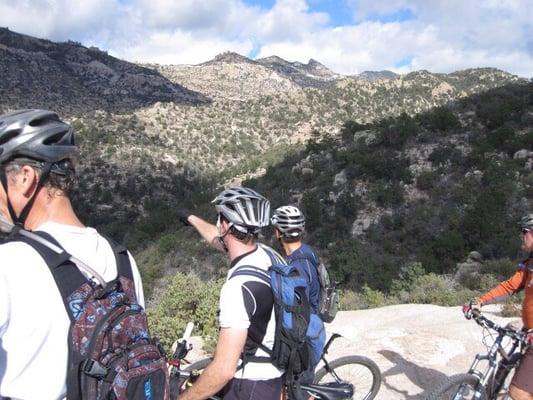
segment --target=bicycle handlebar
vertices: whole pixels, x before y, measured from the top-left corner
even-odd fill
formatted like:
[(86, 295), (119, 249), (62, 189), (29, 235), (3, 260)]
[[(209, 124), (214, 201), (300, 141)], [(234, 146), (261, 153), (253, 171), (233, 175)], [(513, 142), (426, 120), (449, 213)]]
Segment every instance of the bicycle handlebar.
[(496, 331), (501, 335), (507, 336), (513, 339), (521, 342), (527, 345), (527, 331), (521, 330), (516, 330), (512, 328), (508, 327), (503, 327), (490, 320), (479, 312), (472, 312), (472, 316), (478, 325), (489, 328)]

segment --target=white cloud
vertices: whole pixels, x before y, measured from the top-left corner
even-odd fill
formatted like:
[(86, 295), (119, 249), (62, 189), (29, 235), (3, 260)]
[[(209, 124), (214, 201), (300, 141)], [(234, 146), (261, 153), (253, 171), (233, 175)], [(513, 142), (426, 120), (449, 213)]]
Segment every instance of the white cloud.
[(305, 39), (308, 34), (315, 31), (328, 22), (328, 15), (324, 13), (310, 12), (306, 0), (278, 0), (272, 9), (259, 16), (253, 27), (254, 33), (256, 37), (265, 43), (276, 42), (288, 42), (297, 43)]
[(76, 1), (62, 0), (26, 0), (18, 1), (8, 0), (0, 2), (0, 26), (5, 26), (16, 31), (53, 40), (61, 40), (89, 38), (99, 31), (112, 31), (117, 18), (129, 15), (129, 7), (121, 4), (118, 0), (80, 0)]
[(197, 63), (206, 61), (222, 51), (231, 50), (243, 54), (258, 53), (259, 57), (277, 55), (293, 61), (307, 62), (308, 58), (314, 58), (337, 72), (350, 74), (370, 70), (391, 69), (401, 73), (422, 68), (437, 72), (450, 72), (462, 68), (493, 66), (524, 76), (533, 76), (533, 8), (528, 0), (349, 0), (356, 24), (332, 28), (327, 13), (313, 11), (313, 0), (277, 0), (271, 9), (252, 6), (241, 0), (97, 0), (0, 0), (0, 26), (8, 26), (13, 30), (54, 40), (77, 40), (88, 46), (96, 45), (124, 59), (164, 63)]
[(253, 49), (253, 45), (251, 41), (231, 41), (219, 40), (211, 38), (204, 39), (200, 39), (188, 32), (177, 31), (172, 33), (160, 32), (153, 33), (144, 37), (142, 43), (136, 43), (111, 52), (114, 56), (130, 61), (143, 62), (152, 62), (162, 64), (197, 64), (205, 61), (211, 59), (218, 54), (228, 50), (236, 52), (240, 54), (247, 54)]

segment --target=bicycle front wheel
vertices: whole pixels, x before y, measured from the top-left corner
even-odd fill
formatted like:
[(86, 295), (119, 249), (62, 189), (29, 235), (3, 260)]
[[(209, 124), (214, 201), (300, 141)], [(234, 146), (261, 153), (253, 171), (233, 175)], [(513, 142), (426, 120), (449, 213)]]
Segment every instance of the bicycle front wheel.
[(479, 384), (479, 378), (470, 374), (459, 374), (447, 378), (430, 394), (426, 400), (486, 400), (487, 398), (486, 390), (483, 386)]
[(377, 395), (381, 384), (381, 374), (378, 365), (368, 358), (354, 355), (342, 357), (329, 362), (329, 369), (325, 366), (316, 372), (314, 382), (316, 384), (320, 384), (340, 382), (351, 383), (354, 387), (354, 394), (352, 399), (371, 400)]

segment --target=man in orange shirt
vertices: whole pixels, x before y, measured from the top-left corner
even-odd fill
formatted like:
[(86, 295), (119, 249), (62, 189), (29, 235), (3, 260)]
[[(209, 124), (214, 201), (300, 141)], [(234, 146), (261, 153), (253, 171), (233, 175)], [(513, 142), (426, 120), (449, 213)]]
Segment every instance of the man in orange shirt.
[[(522, 245), (522, 250), (528, 253), (528, 258), (523, 262), (519, 264), (518, 269), (511, 278), (501, 283), (480, 297), (471, 301), (470, 304), (463, 307), (463, 311), (468, 318), (473, 309), (479, 311), (482, 305), (496, 302), (516, 293), (522, 290), (526, 291), (522, 307), (522, 317), (524, 328), (529, 330), (533, 329), (533, 212), (521, 218), (520, 224)], [(509, 392), (513, 400), (533, 400), (533, 346), (531, 346), (533, 339), (533, 334), (529, 335), (530, 346), (519, 365), (512, 380)]]

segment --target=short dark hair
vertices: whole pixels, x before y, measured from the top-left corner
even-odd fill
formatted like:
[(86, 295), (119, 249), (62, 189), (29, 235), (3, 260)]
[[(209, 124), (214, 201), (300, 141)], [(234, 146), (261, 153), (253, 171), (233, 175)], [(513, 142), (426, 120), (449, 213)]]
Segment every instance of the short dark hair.
[[(299, 230), (292, 230), (289, 232), (283, 233), (277, 228), (275, 228), (278, 233), (279, 231), (280, 237), (285, 243), (292, 243), (303, 240), (302, 239), (303, 234), (304, 233)], [(292, 236), (287, 235), (287, 234), (294, 233), (298, 233), (298, 235)]]
[[(239, 230), (233, 225), (229, 228), (229, 233), (241, 242), (246, 244), (253, 240), (256, 241), (258, 236), (257, 233), (249, 232), (243, 232)], [(230, 223), (230, 222), (223, 214), (219, 214), (221, 219), (221, 221), (226, 221), (224, 222)]]

